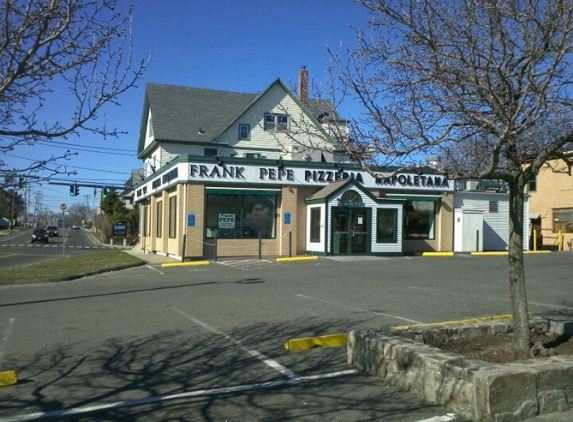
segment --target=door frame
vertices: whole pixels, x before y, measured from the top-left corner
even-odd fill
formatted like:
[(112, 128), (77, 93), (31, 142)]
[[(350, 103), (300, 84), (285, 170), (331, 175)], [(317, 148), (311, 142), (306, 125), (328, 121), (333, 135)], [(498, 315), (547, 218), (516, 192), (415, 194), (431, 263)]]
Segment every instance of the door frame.
[[(368, 255), (371, 251), (371, 227), (372, 209), (369, 207), (331, 207), (331, 213), (330, 236), (331, 242), (330, 249), (332, 255)], [(352, 229), (352, 223), (354, 214), (357, 210), (365, 212), (365, 218), (366, 248), (365, 252), (355, 253), (353, 250), (353, 246), (351, 240), (349, 244), (350, 251), (342, 253), (340, 252), (335, 253), (335, 250), (339, 250), (339, 248), (335, 246), (335, 228), (336, 220), (334, 217), (336, 212), (343, 211), (347, 211), (349, 215), (346, 233), (349, 239), (350, 240), (353, 236), (351, 235)]]

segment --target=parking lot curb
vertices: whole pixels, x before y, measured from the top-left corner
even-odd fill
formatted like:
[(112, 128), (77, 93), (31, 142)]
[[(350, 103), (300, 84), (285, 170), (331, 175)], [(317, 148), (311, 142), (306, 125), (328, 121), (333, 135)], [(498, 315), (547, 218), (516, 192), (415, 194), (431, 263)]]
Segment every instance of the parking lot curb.
[(196, 266), (203, 266), (210, 265), (210, 261), (191, 261), (189, 262), (180, 262), (164, 263), (160, 266), (163, 268), (168, 267), (175, 267)]
[[(418, 324), (403, 326), (397, 326), (391, 328), (394, 330), (410, 330), (418, 328), (427, 327), (437, 327), (451, 325), (460, 325), (474, 323), (492, 321), (512, 319), (512, 314), (505, 314), (503, 315), (497, 315), (479, 318), (459, 320), (445, 321), (433, 323)], [(528, 317), (531, 317), (531, 313), (528, 313)]]
[(305, 261), (318, 260), (318, 256), (300, 256), (298, 257), (290, 257), (276, 258), (276, 262), (284, 262), (301, 261)]
[(424, 252), (420, 254), (425, 257), (452, 257), (454, 256), (454, 252)]
[(339, 347), (347, 345), (348, 335), (349, 334), (345, 333), (343, 334), (334, 334), (317, 337), (313, 337), (293, 339), (288, 340), (284, 345), (285, 349), (289, 351), (298, 351), (307, 350), (316, 347)]
[(0, 387), (12, 385), (15, 385), (17, 382), (17, 375), (15, 371), (7, 371), (3, 372), (0, 372)]

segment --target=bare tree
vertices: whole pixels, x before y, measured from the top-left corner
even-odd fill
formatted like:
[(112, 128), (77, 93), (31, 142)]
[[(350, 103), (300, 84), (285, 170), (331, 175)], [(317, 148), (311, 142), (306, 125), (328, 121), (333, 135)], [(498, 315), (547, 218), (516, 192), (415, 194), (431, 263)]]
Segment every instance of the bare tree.
[[(87, 132), (104, 136), (116, 136), (121, 133), (115, 128), (108, 128), (100, 115), (106, 105), (117, 105), (118, 96), (134, 86), (147, 68), (148, 60), (133, 62), (132, 51), (131, 8), (121, 12), (116, 0), (7, 0), (0, 3), (0, 154), (6, 154), (37, 143)], [(41, 172), (47, 176), (57, 174), (70, 174), (62, 163), (74, 154), (68, 151), (62, 154), (49, 156), (8, 172), (26, 176)], [(0, 158), (0, 172), (7, 173), (6, 164)]]
[(367, 28), (357, 31), (358, 48), (331, 52), (333, 60), (329, 72), (340, 84), (344, 95), (352, 95), (363, 108), (363, 113), (352, 125), (350, 139), (345, 147), (364, 166), (394, 164), (406, 169), (425, 164), (429, 154), (442, 156), (443, 167), (439, 169), (454, 178), (502, 179), (508, 183), (510, 202), (509, 233), (509, 287), (515, 334), (515, 350), (526, 351), (529, 347), (528, 313), (523, 260), (524, 189), (548, 159), (556, 156), (573, 142), (572, 109), (573, 0), (463, 0), (452, 2), (440, 2), (432, 0), (357, 0), (369, 12)]

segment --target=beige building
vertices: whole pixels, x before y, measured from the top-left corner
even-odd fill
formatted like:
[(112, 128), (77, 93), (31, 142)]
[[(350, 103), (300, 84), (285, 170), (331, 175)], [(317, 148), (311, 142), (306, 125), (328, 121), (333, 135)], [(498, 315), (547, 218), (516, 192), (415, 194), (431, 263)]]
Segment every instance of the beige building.
[[(529, 183), (530, 205), (530, 218), (532, 230), (539, 230), (541, 234), (542, 248), (557, 249), (561, 246), (564, 249), (570, 249), (568, 242), (573, 241), (573, 178), (571, 174), (571, 168), (562, 160), (552, 160), (540, 170), (535, 181)], [(561, 242), (558, 238), (561, 233)]]
[(296, 96), (280, 79), (258, 94), (249, 94), (157, 84), (147, 84), (137, 157), (144, 161), (144, 181), (135, 189), (134, 201), (140, 205), (140, 247), (148, 251), (184, 258), (211, 258), (222, 256), (352, 255), (357, 254), (390, 255), (429, 251), (453, 251), (453, 182), (442, 175), (430, 173), (395, 173), (393, 169), (375, 169), (374, 174), (363, 170), (337, 147), (337, 141), (347, 134), (346, 122), (338, 117), (329, 102), (307, 98), (308, 74), (304, 67), (299, 74), (299, 90)]

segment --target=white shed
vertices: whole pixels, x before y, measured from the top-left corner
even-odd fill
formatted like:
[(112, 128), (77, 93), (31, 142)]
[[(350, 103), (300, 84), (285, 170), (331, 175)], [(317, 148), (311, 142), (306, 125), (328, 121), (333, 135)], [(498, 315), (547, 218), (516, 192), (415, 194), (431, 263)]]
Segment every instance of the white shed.
[[(458, 252), (485, 251), (501, 251), (508, 250), (509, 238), (509, 195), (505, 193), (468, 191), (455, 192), (454, 199), (454, 250)], [(528, 196), (524, 197), (524, 230), (523, 235), (524, 241), (523, 246), (524, 250), (528, 250), (529, 244), (529, 205)]]

